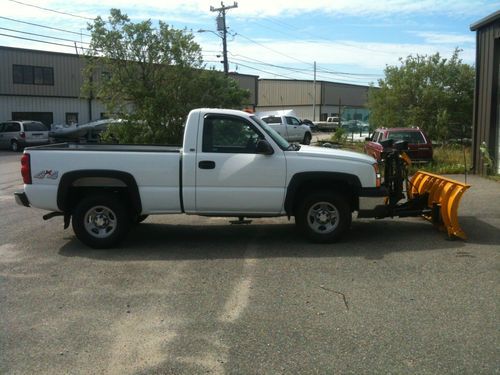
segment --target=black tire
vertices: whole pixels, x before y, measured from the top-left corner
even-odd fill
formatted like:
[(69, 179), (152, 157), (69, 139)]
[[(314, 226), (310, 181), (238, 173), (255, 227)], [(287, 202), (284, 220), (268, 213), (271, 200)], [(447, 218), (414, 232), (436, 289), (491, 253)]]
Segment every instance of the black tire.
[(305, 236), (310, 240), (314, 242), (323, 243), (333, 242), (339, 239), (346, 231), (350, 226), (352, 218), (348, 200), (343, 195), (332, 192), (324, 191), (316, 191), (308, 194), (302, 202), (298, 205), (295, 216), (296, 223)]
[(312, 137), (311, 133), (306, 132), (304, 136), (303, 141), (301, 143), (304, 145), (310, 145)]
[(16, 140), (12, 140), (10, 146), (11, 151), (15, 152), (19, 152), (22, 151), (22, 148)]
[(118, 244), (127, 234), (130, 227), (130, 219), (129, 212), (117, 196), (110, 194), (95, 194), (83, 198), (76, 206), (73, 211), (72, 222), (73, 229), (78, 239), (85, 244), (93, 248), (109, 248)]

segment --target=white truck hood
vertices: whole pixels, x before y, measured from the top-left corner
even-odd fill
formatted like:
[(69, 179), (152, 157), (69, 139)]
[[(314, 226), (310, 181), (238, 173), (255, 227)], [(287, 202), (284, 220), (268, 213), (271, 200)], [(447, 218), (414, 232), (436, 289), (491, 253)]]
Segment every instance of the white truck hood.
[(366, 163), (371, 165), (377, 162), (376, 160), (370, 156), (356, 152), (337, 149), (324, 147), (313, 146), (309, 146), (301, 145), (300, 150), (297, 151), (298, 154), (310, 157), (328, 158), (362, 162), (362, 163)]

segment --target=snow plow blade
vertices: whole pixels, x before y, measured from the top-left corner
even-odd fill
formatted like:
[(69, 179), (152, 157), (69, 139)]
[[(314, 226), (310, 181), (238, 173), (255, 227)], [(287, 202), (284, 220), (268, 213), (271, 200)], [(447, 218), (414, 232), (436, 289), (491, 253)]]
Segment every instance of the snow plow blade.
[(458, 208), (463, 193), (471, 186), (442, 176), (422, 171), (417, 171), (411, 178), (410, 182), (409, 199), (428, 194), (428, 207), (433, 210), (431, 215), (423, 215), (424, 218), (431, 221), (442, 229), (447, 231), (449, 237), (452, 238), (456, 237), (461, 239), (466, 240), (466, 235), (460, 227), (458, 220)]

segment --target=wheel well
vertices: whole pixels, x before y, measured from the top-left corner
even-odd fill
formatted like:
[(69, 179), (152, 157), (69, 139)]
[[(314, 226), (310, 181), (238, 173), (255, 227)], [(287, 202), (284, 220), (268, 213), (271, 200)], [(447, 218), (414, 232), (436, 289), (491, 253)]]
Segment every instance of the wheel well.
[(57, 202), (59, 209), (64, 212), (71, 212), (77, 203), (85, 196), (101, 193), (110, 193), (115, 194), (122, 200), (129, 203), (128, 206), (134, 214), (140, 214), (142, 210), (140, 196), (137, 185), (134, 178), (129, 173), (114, 171), (80, 171), (67, 173), (62, 176), (58, 191)]
[(348, 199), (349, 205), (351, 212), (359, 209), (359, 191), (361, 186), (358, 178), (353, 175), (338, 173), (333, 173), (315, 178), (294, 177), (290, 183), (285, 201), (285, 210), (289, 216), (294, 216), (298, 206), (305, 196), (314, 191), (326, 191), (333, 192), (340, 194)]

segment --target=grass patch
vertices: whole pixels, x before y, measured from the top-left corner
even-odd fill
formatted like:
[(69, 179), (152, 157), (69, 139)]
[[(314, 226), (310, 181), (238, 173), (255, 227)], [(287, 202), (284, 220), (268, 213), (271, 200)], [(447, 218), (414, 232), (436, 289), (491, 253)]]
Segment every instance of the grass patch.
[(464, 147), (460, 145), (444, 145), (440, 146), (434, 147), (433, 162), (427, 164), (417, 165), (412, 165), (412, 171), (421, 170), (437, 174), (459, 174), (464, 173), (465, 170), (469, 171), (472, 166), (471, 155), (471, 148), (468, 146)]

